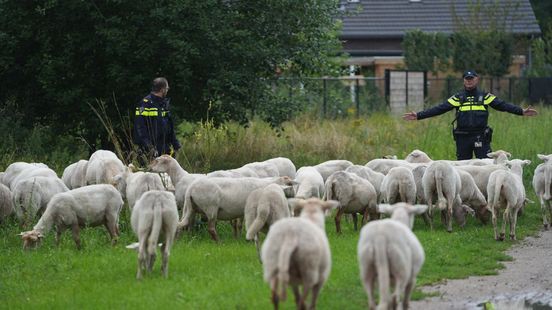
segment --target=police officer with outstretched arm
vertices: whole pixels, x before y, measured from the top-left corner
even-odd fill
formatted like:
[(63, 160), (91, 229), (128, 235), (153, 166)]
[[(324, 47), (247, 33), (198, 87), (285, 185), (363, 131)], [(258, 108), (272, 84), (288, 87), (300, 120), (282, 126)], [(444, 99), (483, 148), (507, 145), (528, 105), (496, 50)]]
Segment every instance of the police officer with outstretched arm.
[(403, 119), (408, 120), (419, 120), (439, 115), (456, 108), (456, 117), (453, 123), (453, 135), (456, 142), (456, 155), (458, 160), (471, 159), (474, 153), (476, 158), (487, 158), (487, 154), (491, 152), (492, 129), (488, 126), (489, 106), (499, 111), (503, 111), (518, 115), (529, 116), (537, 115), (537, 111), (530, 107), (524, 109), (501, 100), (491, 93), (483, 92), (478, 89), (479, 78), (477, 73), (473, 70), (466, 70), (463, 75), (464, 90), (454, 95), (441, 104), (420, 112), (408, 112), (403, 115)]
[(139, 147), (140, 154), (139, 159), (148, 161), (158, 156), (165, 154), (174, 155), (175, 152), (179, 150), (181, 146), (175, 135), (174, 127), (169, 108), (170, 99), (166, 97), (169, 89), (169, 85), (167, 79), (163, 77), (153, 79), (151, 92), (140, 101), (136, 108), (134, 126), (134, 141)]

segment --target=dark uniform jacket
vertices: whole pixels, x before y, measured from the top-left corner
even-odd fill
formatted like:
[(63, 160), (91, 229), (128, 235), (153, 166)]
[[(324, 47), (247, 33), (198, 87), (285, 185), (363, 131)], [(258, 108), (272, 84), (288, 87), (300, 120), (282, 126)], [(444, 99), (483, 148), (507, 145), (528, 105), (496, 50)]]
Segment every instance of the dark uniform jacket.
[(150, 93), (139, 102), (136, 108), (134, 127), (134, 141), (142, 150), (149, 151), (155, 148), (159, 155), (166, 154), (170, 154), (170, 147), (172, 146), (174, 151), (178, 150), (181, 146), (175, 135), (174, 127), (169, 108), (169, 102), (168, 98), (162, 98)]
[(457, 124), (456, 130), (468, 133), (479, 133), (484, 131), (488, 123), (488, 108), (489, 106), (497, 110), (511, 113), (519, 115), (523, 115), (523, 108), (510, 104), (498, 98), (493, 94), (487, 93), (475, 89), (470, 91), (464, 90), (454, 95), (441, 104), (417, 113), (417, 119), (419, 120), (442, 114), (456, 108), (456, 120)]

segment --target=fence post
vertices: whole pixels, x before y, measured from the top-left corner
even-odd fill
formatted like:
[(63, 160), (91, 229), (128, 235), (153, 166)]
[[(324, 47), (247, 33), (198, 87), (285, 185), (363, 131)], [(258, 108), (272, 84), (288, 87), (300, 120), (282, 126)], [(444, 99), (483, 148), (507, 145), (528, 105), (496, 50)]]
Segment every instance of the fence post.
[(326, 117), (327, 107), (327, 77), (323, 77), (323, 115), (324, 119)]
[(447, 77), (446, 83), (447, 87), (447, 95), (450, 96), (451, 94), (451, 77)]
[(406, 102), (405, 102), (407, 107), (408, 107), (409, 97), (409, 72), (407, 69), (405, 72), (405, 98)]
[(357, 76), (356, 80), (355, 97), (356, 109), (356, 113), (357, 119), (360, 115), (359, 110), (360, 109), (359, 98), (359, 90), (360, 82), (359, 84), (359, 79)]

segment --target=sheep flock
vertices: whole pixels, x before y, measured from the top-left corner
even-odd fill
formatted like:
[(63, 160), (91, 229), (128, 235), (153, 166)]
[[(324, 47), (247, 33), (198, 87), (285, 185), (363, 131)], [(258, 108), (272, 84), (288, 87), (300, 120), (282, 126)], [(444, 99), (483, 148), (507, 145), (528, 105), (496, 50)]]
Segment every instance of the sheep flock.
[[(196, 229), (206, 229), (214, 242), (222, 242), (215, 225), (220, 221), (228, 221), (232, 225), (234, 237), (254, 241), (271, 301), (276, 309), (287, 299), (288, 288), (292, 289), (297, 309), (314, 308), (331, 271), (332, 261), (329, 241), (326, 235), (326, 217), (334, 217), (336, 233), (341, 234), (342, 216), (351, 217), (358, 235), (357, 253), (360, 281), (367, 293), (369, 309), (407, 309), (416, 278), (425, 260), (424, 248), (412, 230), (415, 216), (419, 216), (432, 231), (436, 216), (448, 232), (462, 230), (469, 216), (484, 224), (493, 224), (495, 241), (503, 241), (509, 228), (508, 238), (515, 241), (517, 218), (528, 202), (522, 169), (532, 162), (524, 159), (511, 159), (512, 155), (502, 150), (489, 153), (488, 158), (462, 161), (431, 159), (424, 151), (414, 150), (403, 159), (379, 158), (358, 165), (346, 160), (332, 160), (312, 166), (297, 167), (289, 158), (277, 157), (228, 170), (219, 170), (204, 174), (187, 172), (175, 159), (167, 155), (159, 156), (140, 171), (130, 163), (127, 167), (112, 151), (98, 150), (88, 158), (68, 165), (60, 177), (44, 163), (14, 162), (0, 173), (0, 224), (12, 218), (20, 224), (23, 249), (40, 250), (39, 245), (50, 231), (55, 231), (55, 240), (58, 244), (65, 230), (69, 230), (78, 250), (87, 244), (80, 237), (80, 230), (104, 226), (110, 237), (112, 246), (116, 246), (120, 235), (119, 220), (122, 211), (129, 212), (131, 227), (138, 241), (126, 247), (137, 251), (137, 280), (152, 272), (158, 248), (161, 254), (161, 273), (168, 278), (170, 249), (183, 233), (194, 234)], [(547, 231), (552, 224), (552, 154), (537, 154), (541, 162), (534, 171), (531, 184), (541, 207), (543, 227)], [(194, 225), (201, 220), (207, 225)], [(359, 214), (361, 218), (360, 227), (357, 220)]]

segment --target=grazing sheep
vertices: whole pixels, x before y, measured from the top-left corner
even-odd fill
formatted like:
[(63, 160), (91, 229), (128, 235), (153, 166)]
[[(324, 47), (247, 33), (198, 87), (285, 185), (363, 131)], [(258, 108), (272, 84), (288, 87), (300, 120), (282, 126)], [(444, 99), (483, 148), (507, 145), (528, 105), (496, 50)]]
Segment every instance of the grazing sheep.
[(480, 166), (474, 165), (470, 165), (456, 166), (457, 171), (462, 170), (468, 172), (473, 178), (478, 188), (485, 197), (488, 197), (487, 190), (487, 185), (489, 181), (489, 177), (491, 173), (497, 170), (506, 170), (508, 169), (505, 165), (501, 164), (497, 165), (493, 164)]
[(424, 152), (416, 149), (409, 153), (405, 159), (406, 162), (413, 163), (431, 163), (432, 159)]
[(541, 209), (543, 221), (543, 226), (545, 230), (549, 230), (552, 219), (552, 194), (551, 196), (552, 188), (552, 154), (546, 155), (537, 154), (537, 156), (544, 162), (538, 165), (535, 170), (532, 182), (533, 187), (536, 195), (539, 199), (541, 205)]
[(279, 176), (279, 172), (278, 168), (275, 164), (268, 162), (254, 162), (252, 163), (248, 163), (241, 167), (242, 168), (248, 168), (254, 171), (257, 176), (261, 178), (272, 177), (274, 177)]
[(490, 213), (486, 207), (487, 203), (486, 199), (477, 186), (472, 176), (467, 172), (459, 169), (455, 169), (459, 176), (461, 181), (460, 198), (462, 202), (462, 206), (461, 210), (457, 210), (460, 208), (455, 208), (454, 213), (454, 217), (459, 226), (463, 227), (465, 222), (461, 214), (457, 212), (459, 211), (464, 210), (464, 216), (467, 214), (473, 215), (480, 220), (483, 224), (487, 223), (490, 216)]
[(357, 213), (363, 214), (361, 225), (364, 225), (369, 219), (372, 220), (379, 217), (376, 210), (377, 202), (377, 193), (373, 185), (367, 180), (353, 173), (344, 171), (337, 171), (328, 178), (325, 184), (326, 200), (335, 200), (340, 203), (335, 218), (336, 232), (341, 234), (341, 227), (340, 225), (341, 217), (344, 213), (353, 215), (354, 230), (357, 230)]
[(392, 204), (398, 202), (406, 202), (411, 204), (415, 204), (416, 194), (416, 187), (414, 177), (410, 168), (403, 167), (393, 167), (384, 178), (381, 187), (381, 193), (385, 202)]
[(77, 249), (81, 249), (80, 231), (80, 227), (87, 226), (92, 226), (105, 225), (112, 239), (112, 245), (117, 242), (119, 232), (118, 227), (118, 218), (123, 202), (121, 195), (112, 185), (104, 184), (91, 185), (56, 194), (50, 201), (45, 211), (33, 230), (21, 233), (24, 249), (35, 246), (54, 225), (56, 226), (56, 244), (59, 244), (62, 232), (67, 228), (71, 228), (74, 242), (75, 241)]
[(280, 219), (291, 216), (284, 190), (280, 185), (274, 184), (270, 184), (265, 187), (257, 189), (251, 192), (247, 198), (244, 212), (246, 232), (246, 240), (254, 240), (258, 255), (260, 260), (259, 234), (261, 230), (266, 232), (270, 226)]
[(0, 183), (0, 224), (9, 216), (13, 213), (14, 209), (12, 198), (12, 194), (8, 187), (3, 184)]
[(229, 177), (233, 178), (246, 177), (258, 177), (257, 173), (255, 172), (250, 168), (244, 167), (239, 167), (241, 168), (226, 170), (219, 170), (208, 173), (207, 172), (207, 177)]
[(10, 189), (11, 189), (13, 193), (18, 183), (24, 180), (40, 176), (53, 178), (57, 179), (58, 177), (55, 171), (49, 168), (46, 168), (38, 166), (33, 166), (22, 171), (14, 178), (10, 184)]
[[(191, 183), (186, 192), (183, 210), (182, 219), (179, 224), (179, 229), (192, 227), (193, 219), (197, 210), (206, 216), (208, 220), (208, 229), (212, 239), (218, 242), (219, 238), (216, 229), (216, 220), (233, 220), (243, 217), (247, 198), (251, 192), (256, 189), (261, 188), (273, 183), (281, 185), (293, 185), (294, 183), (288, 176), (283, 177), (261, 178), (200, 178)], [(236, 238), (238, 233), (234, 227), (234, 234)]]
[(449, 163), (442, 161), (434, 161), (427, 168), (422, 178), (425, 199), (429, 207), (429, 216), (433, 218), (433, 210), (434, 208), (433, 201), (436, 201), (435, 207), (441, 212), (447, 210), (444, 213), (445, 224), (448, 232), (452, 232), (452, 223), (454, 204), (461, 205), (460, 195), (461, 184), (461, 180), (459, 175), (455, 168)]
[[(487, 186), (488, 198), (488, 207), (492, 214), (492, 219), (494, 230), (495, 240), (500, 241), (504, 241), (506, 223), (509, 222), (510, 226), (510, 240), (516, 240), (515, 232), (517, 220), (517, 214), (519, 210), (523, 208), (526, 200), (526, 194), (522, 178), (523, 172), (523, 166), (530, 164), (532, 161), (515, 159), (507, 162), (511, 170), (498, 170), (492, 173), (489, 177), (489, 182)], [(503, 219), (501, 232), (499, 237), (497, 230), (497, 212), (503, 209)]]
[(279, 176), (287, 176), (293, 179), (295, 178), (296, 174), (296, 167), (294, 163), (288, 158), (282, 157), (275, 157), (277, 158), (273, 158), (263, 161), (265, 162), (273, 164), (277, 167), (279, 172)]
[(317, 198), (322, 198), (324, 194), (324, 180), (320, 173), (314, 167), (308, 166), (304, 166), (297, 170), (296, 175), (294, 180), (297, 184), (295, 190), (295, 198), (307, 199), (312, 197)]
[[(358, 258), (360, 270), (360, 277), (368, 297), (369, 309), (376, 309), (376, 302), (374, 292), (376, 277), (379, 285), (379, 302), (378, 309), (390, 309), (394, 308), (407, 309), (409, 305), (410, 295), (415, 285), (416, 277), (423, 265), (425, 258), (425, 254), (422, 246), (411, 230), (414, 219), (414, 214), (421, 214), (427, 211), (427, 206), (423, 205), (412, 206), (404, 203), (400, 203), (393, 205), (378, 205), (378, 211), (392, 214), (391, 218), (370, 222), (361, 229), (358, 245)], [(394, 283), (394, 290), (393, 295), (391, 299), (391, 287)], [(401, 304), (401, 295), (403, 299)]]
[(0, 181), (9, 188), (12, 188), (11, 184), (14, 178), (15, 178), (23, 171), (27, 169), (42, 168), (48, 168), (46, 164), (38, 163), (16, 162), (9, 165), (4, 172)]
[[(293, 200), (294, 208), (302, 209), (300, 217), (288, 218), (281, 219), (272, 225), (262, 246), (261, 253), (265, 281), (269, 284), (271, 291), (271, 300), (277, 310), (278, 302), (286, 300), (288, 284), (292, 286), (297, 307), (305, 310), (305, 301), (312, 290), (311, 302), (308, 308), (315, 309), (318, 295), (329, 275), (331, 267), (331, 256), (330, 249), (324, 226), (324, 213), (338, 205), (337, 201), (322, 201), (316, 198), (311, 198), (307, 200)], [(299, 286), (302, 286), (301, 293)]]
[(377, 172), (381, 173), (385, 175), (388, 174), (389, 170), (395, 167), (405, 167), (411, 170), (420, 165), (425, 165), (426, 167), (427, 163), (410, 163), (405, 160), (393, 159), (387, 159), (378, 158), (371, 160), (365, 164), (365, 166)]
[(327, 178), (332, 174), (337, 171), (343, 171), (348, 167), (353, 165), (353, 163), (347, 160), (329, 160), (314, 166), (315, 170), (316, 168), (323, 178), (324, 182), (326, 182)]
[(95, 160), (89, 160), (88, 164), (86, 168), (86, 184), (90, 185), (95, 184), (111, 184), (114, 176), (122, 173), (125, 171), (125, 167), (121, 160), (117, 158), (107, 157), (105, 158), (97, 156)]
[(162, 260), (162, 264), (161, 271), (166, 279), (168, 276), (168, 262), (172, 245), (174, 240), (178, 222), (178, 213), (174, 196), (171, 192), (156, 190), (152, 190), (143, 194), (136, 204), (132, 211), (131, 218), (131, 225), (134, 232), (138, 238), (140, 242), (127, 246), (127, 248), (138, 250), (138, 265), (136, 278), (141, 280), (143, 271), (151, 272), (155, 261), (157, 244), (159, 239), (165, 240), (161, 244)]
[(179, 163), (175, 159), (168, 155), (161, 155), (153, 160), (148, 166), (148, 169), (153, 172), (162, 173), (167, 173), (175, 187), (175, 191), (178, 183), (183, 177), (188, 176), (206, 176), (203, 174), (191, 174), (182, 168)]
[(35, 220), (35, 216), (39, 213), (43, 213), (53, 196), (59, 193), (65, 192), (69, 190), (60, 178), (44, 177), (39, 177), (26, 178), (18, 183), (13, 192), (14, 209), (16, 217), (17, 217), (22, 227), (26, 227)]
[(73, 189), (85, 186), (86, 184), (86, 173), (88, 165), (88, 160), (79, 160), (79, 161), (70, 165), (66, 167), (62, 175), (62, 180), (66, 185), (69, 189)]
[(122, 195), (122, 197), (127, 199), (129, 208), (132, 210), (137, 200), (146, 192), (152, 190), (166, 190), (161, 180), (161, 178), (158, 173), (142, 172), (132, 172), (133, 166), (130, 164), (124, 173), (116, 175), (113, 179), (113, 184), (119, 191)]
[(385, 176), (384, 174), (375, 171), (368, 167), (359, 165), (352, 165), (345, 170), (346, 172), (350, 172), (354, 173), (363, 178), (369, 181), (373, 186), (376, 191), (377, 195), (377, 201), (382, 203), (383, 199), (381, 192), (381, 185)]

